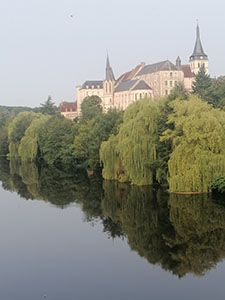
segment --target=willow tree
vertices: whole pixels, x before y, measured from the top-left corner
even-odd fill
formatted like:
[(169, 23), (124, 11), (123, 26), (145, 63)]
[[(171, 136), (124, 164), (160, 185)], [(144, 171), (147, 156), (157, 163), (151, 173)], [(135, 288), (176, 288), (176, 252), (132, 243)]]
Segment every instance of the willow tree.
[(9, 148), (9, 152), (8, 156), (11, 157), (17, 157), (19, 156), (18, 151), (20, 142), (22, 138), (25, 134), (26, 129), (29, 127), (33, 119), (41, 117), (40, 116), (40, 114), (35, 113), (31, 111), (26, 111), (18, 114), (10, 123), (8, 127), (8, 134)]
[(172, 153), (168, 162), (169, 172), (169, 184), (171, 192), (210, 192), (210, 187), (213, 180), (219, 176), (224, 175), (225, 171), (225, 112), (213, 108), (208, 104), (201, 100), (196, 96), (190, 96), (189, 101), (182, 101), (178, 99), (172, 102), (173, 113), (169, 117), (169, 123), (174, 124), (174, 130), (169, 129), (165, 131), (162, 140), (167, 141), (172, 141)]
[(19, 155), (22, 161), (35, 161), (37, 158), (39, 146), (38, 144), (38, 140), (40, 133), (43, 129), (50, 116), (40, 115), (39, 114), (39, 118), (34, 118), (30, 125), (25, 132), (25, 134), (22, 138), (19, 145), (18, 152)]
[(154, 102), (149, 99), (143, 99), (129, 106), (124, 115), (123, 123), (120, 128), (118, 135), (116, 137), (112, 136), (108, 141), (102, 144), (100, 151), (101, 160), (104, 166), (103, 173), (103, 177), (106, 179), (116, 179), (120, 181), (127, 181), (137, 185), (143, 185), (152, 184), (156, 181), (161, 182), (162, 179), (160, 169), (159, 136), (159, 125), (158, 121), (161, 113), (161, 107), (165, 103), (161, 101)]

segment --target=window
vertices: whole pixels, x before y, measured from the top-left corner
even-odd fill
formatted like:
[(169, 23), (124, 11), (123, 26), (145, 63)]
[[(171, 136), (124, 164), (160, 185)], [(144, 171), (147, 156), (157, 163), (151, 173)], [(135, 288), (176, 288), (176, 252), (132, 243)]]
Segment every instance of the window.
[(86, 89), (90, 88), (88, 87), (90, 86), (86, 85)]
[(201, 63), (198, 63), (198, 67), (199, 69), (201, 65), (199, 64)]
[(170, 73), (170, 78), (174, 77), (173, 76), (173, 73), (171, 71)]
[(168, 95), (168, 90), (165, 90), (165, 94)]
[(165, 81), (165, 86), (169, 85), (168, 84), (168, 81)]
[(174, 82), (170, 81), (170, 87), (173, 87), (173, 83)]
[(142, 94), (140, 92), (140, 99), (142, 99)]

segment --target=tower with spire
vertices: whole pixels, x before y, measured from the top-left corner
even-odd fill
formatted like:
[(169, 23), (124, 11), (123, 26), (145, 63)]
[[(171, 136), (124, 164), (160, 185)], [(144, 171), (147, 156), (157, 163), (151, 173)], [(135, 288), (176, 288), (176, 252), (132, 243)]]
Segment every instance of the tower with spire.
[(112, 108), (114, 105), (114, 96), (115, 78), (113, 72), (113, 71), (110, 65), (109, 58), (108, 54), (107, 53), (106, 66), (105, 75), (105, 79), (103, 82), (103, 92), (104, 96), (103, 101), (103, 108), (106, 113), (110, 108)]
[(196, 75), (199, 71), (201, 67), (202, 66), (206, 67), (205, 68), (206, 73), (208, 74), (208, 57), (205, 53), (203, 49), (200, 37), (200, 31), (199, 24), (197, 24), (196, 33), (196, 40), (194, 49), (193, 53), (190, 57), (190, 61), (189, 59), (191, 71)]

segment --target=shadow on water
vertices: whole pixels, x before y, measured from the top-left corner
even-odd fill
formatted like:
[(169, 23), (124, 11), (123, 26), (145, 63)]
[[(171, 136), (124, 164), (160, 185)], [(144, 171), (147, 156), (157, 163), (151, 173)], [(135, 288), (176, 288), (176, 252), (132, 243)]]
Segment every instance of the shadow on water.
[(195, 195), (187, 195), (169, 194), (162, 190), (153, 188), (149, 186), (140, 187), (111, 181), (104, 181), (96, 175), (89, 177), (84, 170), (72, 171), (68, 169), (61, 169), (39, 166), (32, 164), (21, 164), (17, 161), (7, 161), (0, 159), (0, 178), (4, 189), (17, 192), (23, 199), (34, 199), (47, 201), (62, 209), (73, 203), (80, 205), (85, 216), (85, 221), (90, 222), (101, 221), (104, 230), (110, 238), (126, 238), (130, 248), (150, 263), (160, 265), (164, 270), (169, 271), (180, 277), (190, 273), (201, 276), (214, 267), (225, 257), (225, 206), (222, 199), (207, 194)]

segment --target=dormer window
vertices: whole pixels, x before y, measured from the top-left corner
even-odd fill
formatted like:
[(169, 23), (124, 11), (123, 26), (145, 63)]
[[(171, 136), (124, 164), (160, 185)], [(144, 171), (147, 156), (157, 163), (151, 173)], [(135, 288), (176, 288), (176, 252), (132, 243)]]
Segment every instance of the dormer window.
[(88, 87), (90, 86), (86, 85), (86, 89), (90, 88)]
[(94, 85), (92, 85), (91, 88), (94, 89)]

